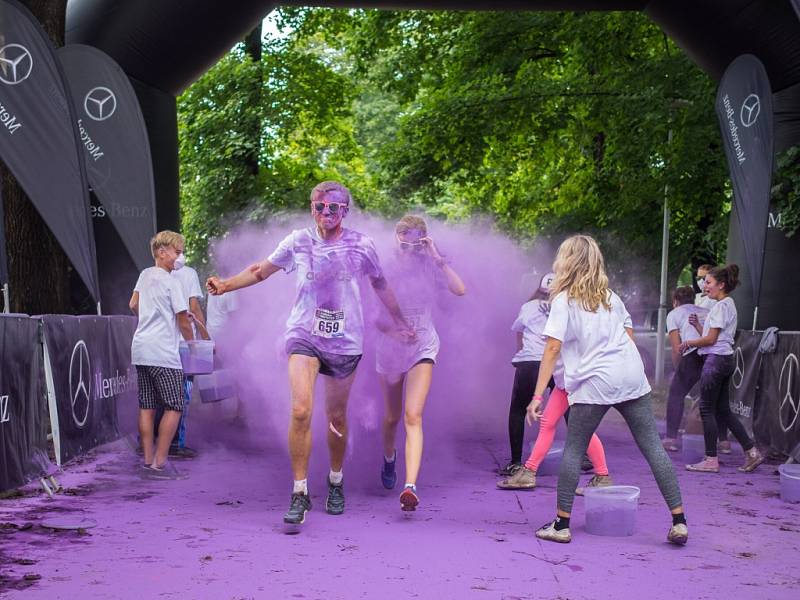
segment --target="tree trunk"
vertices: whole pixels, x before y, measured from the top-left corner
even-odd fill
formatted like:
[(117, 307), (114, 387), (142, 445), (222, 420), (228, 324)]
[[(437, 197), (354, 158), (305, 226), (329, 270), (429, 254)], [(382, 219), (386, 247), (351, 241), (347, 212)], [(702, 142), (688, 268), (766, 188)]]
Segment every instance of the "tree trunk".
[[(5, 225), (9, 266), (10, 308), (12, 312), (25, 312), (31, 314), (60, 313), (71, 312), (69, 288), (71, 266), (59, 244), (33, 205), (6, 166), (0, 162), (0, 182), (5, 210)], [(64, 45), (66, 0), (21, 0), (23, 4), (34, 14), (56, 46)]]
[[(261, 121), (256, 110), (251, 118), (248, 127), (248, 136), (253, 145), (245, 160), (249, 173), (255, 177), (259, 172), (260, 137), (261, 135)], [(245, 52), (256, 65), (260, 65), (262, 54), (262, 26), (260, 22), (257, 27), (250, 32), (244, 41)], [(260, 76), (257, 81), (259, 98), (262, 85), (262, 80)]]

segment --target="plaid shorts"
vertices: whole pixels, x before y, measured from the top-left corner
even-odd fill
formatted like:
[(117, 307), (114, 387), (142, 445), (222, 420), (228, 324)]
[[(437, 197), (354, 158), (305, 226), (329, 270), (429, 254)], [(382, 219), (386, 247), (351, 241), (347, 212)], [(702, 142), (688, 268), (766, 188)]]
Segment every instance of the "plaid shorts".
[(153, 366), (136, 365), (138, 385), (138, 397), (140, 409), (149, 410), (154, 410), (160, 406), (166, 410), (170, 410), (182, 412), (184, 407), (183, 381), (184, 377), (182, 369), (177, 369)]

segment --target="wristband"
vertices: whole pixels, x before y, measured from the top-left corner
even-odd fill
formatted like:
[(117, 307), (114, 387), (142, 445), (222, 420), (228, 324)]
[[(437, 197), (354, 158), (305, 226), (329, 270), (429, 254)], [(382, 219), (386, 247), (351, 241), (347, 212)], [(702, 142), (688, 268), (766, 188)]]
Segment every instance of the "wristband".
[(543, 401), (543, 396), (541, 395), (534, 395), (533, 397), (533, 401)]

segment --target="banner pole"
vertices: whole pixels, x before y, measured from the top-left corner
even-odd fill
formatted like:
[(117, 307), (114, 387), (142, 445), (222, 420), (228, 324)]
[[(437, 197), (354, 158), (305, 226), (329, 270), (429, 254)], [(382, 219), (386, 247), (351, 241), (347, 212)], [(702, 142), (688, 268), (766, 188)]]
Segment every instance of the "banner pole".
[(758, 314), (758, 305), (756, 305), (754, 309), (753, 321), (752, 330), (753, 332), (756, 331), (756, 326)]
[(2, 293), (4, 301), (4, 308), (3, 313), (10, 313), (10, 302), (9, 287), (8, 283), (4, 283), (2, 287)]

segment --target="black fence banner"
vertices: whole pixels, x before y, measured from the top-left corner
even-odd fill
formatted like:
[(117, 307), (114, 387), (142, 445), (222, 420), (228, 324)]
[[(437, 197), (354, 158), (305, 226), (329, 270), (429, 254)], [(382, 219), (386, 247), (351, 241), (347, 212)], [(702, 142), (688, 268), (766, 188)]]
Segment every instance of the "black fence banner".
[(61, 47), (57, 52), (67, 78), (78, 118), (77, 123), (84, 147), (89, 183), (101, 204), (93, 208), (94, 220), (111, 220), (138, 271), (153, 265), (148, 243), (156, 231), (154, 182), (149, 142), (146, 127), (137, 97), (127, 76), (114, 60), (97, 48), (78, 44)]
[(747, 274), (752, 285), (753, 305), (758, 306), (765, 244), (768, 221), (773, 161), (773, 115), (771, 86), (764, 66), (758, 58), (749, 54), (738, 56), (727, 68), (719, 85), (716, 100), (716, 110), (719, 120), (733, 188), (734, 200), (746, 260)]
[(44, 383), (44, 373), (40, 340), (40, 321), (26, 317), (0, 316), (0, 491), (18, 487), (43, 474), (40, 457), (47, 457), (48, 414)]
[(774, 450), (786, 454), (796, 454), (800, 445), (800, 334), (779, 334), (777, 350), (773, 353), (764, 355), (762, 366), (762, 384), (755, 410), (753, 427), (756, 439), (759, 443), (767, 445)]
[(742, 423), (750, 436), (753, 437), (753, 421), (754, 409), (758, 395), (762, 355), (758, 350), (762, 332), (741, 331), (737, 333), (734, 351), (735, 369), (729, 383), (729, 402), (731, 411)]
[(130, 348), (136, 320), (131, 317), (80, 317), (56, 315), (43, 316), (45, 341), (49, 358), (58, 417), (58, 445), (61, 464), (99, 445), (119, 438), (116, 402), (136, 402), (136, 375), (130, 359)]
[(13, 174), (54, 235), (95, 300), (100, 300), (94, 239), (90, 214), (88, 184), (74, 111), (53, 45), (37, 21), (24, 6), (14, 0), (0, 0), (0, 157)]

